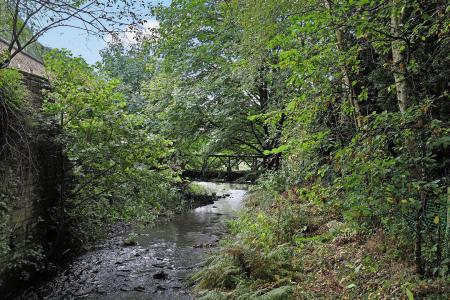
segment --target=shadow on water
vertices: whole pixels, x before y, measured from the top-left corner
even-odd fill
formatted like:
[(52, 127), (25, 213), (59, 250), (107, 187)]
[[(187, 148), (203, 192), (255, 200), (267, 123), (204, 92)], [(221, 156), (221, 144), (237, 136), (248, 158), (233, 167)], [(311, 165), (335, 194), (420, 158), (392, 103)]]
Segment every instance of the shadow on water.
[(199, 268), (206, 255), (214, 250), (220, 237), (225, 231), (225, 220), (233, 216), (240, 208), (246, 192), (246, 185), (222, 183), (198, 182), (210, 192), (215, 194), (220, 198), (212, 204), (195, 209), (176, 216), (171, 220), (157, 225), (151, 228), (138, 231), (138, 242), (136, 246), (127, 247), (122, 244), (126, 236), (120, 236), (110, 239), (102, 246), (97, 249), (86, 253), (74, 261), (69, 268), (61, 272), (52, 280), (35, 290), (18, 299), (176, 299), (193, 299), (192, 295), (185, 279)]

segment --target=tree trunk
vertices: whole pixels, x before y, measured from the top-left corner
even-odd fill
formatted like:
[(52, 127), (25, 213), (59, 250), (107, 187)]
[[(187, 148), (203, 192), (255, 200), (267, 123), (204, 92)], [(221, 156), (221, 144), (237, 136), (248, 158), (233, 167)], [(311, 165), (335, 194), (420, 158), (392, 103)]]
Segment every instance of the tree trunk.
[[(357, 95), (354, 88), (352, 76), (350, 69), (344, 64), (340, 66), (343, 77), (343, 84), (347, 92), (347, 98), (349, 102), (350, 106), (353, 110), (353, 115), (357, 128), (361, 128), (361, 110), (359, 104)], [(337, 26), (335, 30), (336, 38), (336, 44), (339, 54), (346, 53), (347, 49), (345, 42), (345, 36), (344, 32), (340, 26)], [(332, 11), (331, 4), (329, 0), (324, 0), (325, 7), (331, 12)]]
[(407, 76), (406, 61), (406, 57), (405, 53), (406, 49), (406, 43), (401, 38), (401, 32), (405, 15), (405, 4), (404, 0), (392, 0), (391, 19), (391, 34), (394, 38), (391, 44), (391, 48), (393, 61), (393, 74), (395, 82), (397, 100), (400, 112), (404, 113), (409, 106)]

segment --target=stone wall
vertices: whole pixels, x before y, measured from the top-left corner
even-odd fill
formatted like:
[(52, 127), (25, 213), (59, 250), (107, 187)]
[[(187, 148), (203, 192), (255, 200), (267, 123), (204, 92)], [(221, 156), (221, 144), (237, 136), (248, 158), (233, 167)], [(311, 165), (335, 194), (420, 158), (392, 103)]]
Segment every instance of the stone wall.
[(38, 190), (37, 189), (36, 175), (30, 167), (26, 166), (22, 169), (18, 168), (10, 168), (10, 176), (20, 178), (20, 181), (11, 181), (7, 183), (6, 190), (12, 202), (9, 206), (8, 239), (10, 250), (6, 255), (0, 257), (0, 275), (9, 267), (8, 264), (11, 263), (11, 253), (19, 253), (25, 250), (33, 236), (38, 222), (38, 215), (35, 209), (35, 201), (37, 197)]
[(23, 82), (27, 88), (30, 92), (30, 100), (36, 109), (40, 109), (42, 105), (43, 97), (43, 90), (48, 89), (49, 87), (49, 83), (47, 79), (39, 75), (29, 73), (22, 71), (21, 71), (23, 78)]
[[(7, 240), (11, 250), (6, 255), (0, 256), (0, 298), (12, 290), (15, 284), (20, 284), (22, 275), (28, 273), (32, 276), (34, 263), (40, 264), (45, 262), (39, 262), (40, 257), (46, 258), (51, 249), (51, 241), (55, 235), (55, 215), (58, 211), (61, 181), (61, 147), (55, 141), (60, 129), (55, 125), (48, 125), (40, 114), (35, 113), (32, 124), (27, 130), (30, 136), (29, 155), (24, 156), (23, 161), (10, 164), (6, 163), (7, 171), (2, 173), (12, 180), (2, 180), (2, 190), (6, 191), (9, 201), (8, 210), (9, 220), (7, 224), (8, 234)], [(23, 73), (24, 83), (30, 91), (30, 100), (35, 107), (40, 107), (42, 103), (42, 88), (48, 88), (48, 81), (36, 75)], [(25, 273), (13, 271), (13, 269), (25, 271)]]
[[(28, 73), (40, 76), (45, 76), (45, 70), (43, 62), (39, 59), (23, 51), (15, 56), (12, 60), (9, 66), (10, 68), (14, 68)], [(0, 37), (0, 51), (4, 50), (8, 48), (8, 42)]]

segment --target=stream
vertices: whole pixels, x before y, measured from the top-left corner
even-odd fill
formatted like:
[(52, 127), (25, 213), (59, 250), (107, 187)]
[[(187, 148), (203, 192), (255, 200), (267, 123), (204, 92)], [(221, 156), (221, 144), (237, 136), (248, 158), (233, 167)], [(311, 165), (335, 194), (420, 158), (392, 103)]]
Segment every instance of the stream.
[(219, 199), (212, 204), (194, 209), (178, 215), (166, 222), (162, 222), (153, 227), (146, 229), (137, 230), (137, 246), (124, 246), (123, 242), (129, 234), (120, 235), (106, 241), (95, 249), (80, 256), (69, 266), (65, 270), (61, 270), (53, 279), (39, 287), (26, 292), (18, 299), (152, 299), (194, 299), (186, 279), (198, 269), (208, 254), (213, 252), (221, 235), (226, 232), (225, 223), (226, 219), (231, 218), (241, 206), (246, 192), (246, 185), (241, 185), (221, 183), (198, 182), (211, 193), (216, 193)]

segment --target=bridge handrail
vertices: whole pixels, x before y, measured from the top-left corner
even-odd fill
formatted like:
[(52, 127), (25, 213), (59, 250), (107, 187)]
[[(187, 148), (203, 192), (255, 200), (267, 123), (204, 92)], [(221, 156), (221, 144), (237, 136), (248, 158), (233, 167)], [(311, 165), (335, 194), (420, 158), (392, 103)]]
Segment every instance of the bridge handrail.
[(217, 154), (205, 155), (197, 154), (194, 156), (203, 157), (223, 157), (240, 158), (264, 158), (267, 156), (263, 155), (254, 155), (246, 154), (242, 155), (238, 154), (231, 155), (225, 154)]

